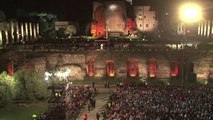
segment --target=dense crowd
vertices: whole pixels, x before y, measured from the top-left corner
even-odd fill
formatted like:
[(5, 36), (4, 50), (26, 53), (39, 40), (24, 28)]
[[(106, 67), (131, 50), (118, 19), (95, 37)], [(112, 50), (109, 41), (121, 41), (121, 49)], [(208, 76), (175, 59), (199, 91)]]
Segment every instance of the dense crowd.
[(172, 87), (151, 87), (147, 86), (145, 87), (126, 87), (118, 88), (114, 91), (110, 97), (111, 103), (112, 104), (109, 110), (109, 116), (110, 120), (213, 120), (213, 88), (201, 87), (188, 88)]
[(33, 52), (75, 52), (73, 51), (78, 52), (90, 50), (100, 49), (102, 43), (104, 49), (113, 49), (113, 51), (155, 51), (169, 51), (173, 49), (168, 48), (170, 47), (159, 45), (148, 45), (140, 44), (136, 42), (127, 40), (115, 40), (113, 39), (108, 42), (95, 42), (95, 40), (91, 40), (83, 38), (79, 38), (81, 39), (66, 39), (68, 40), (63, 39), (57, 40), (53, 39), (45, 40), (41, 40), (32, 42), (28, 42), (20, 45), (19, 44), (18, 51)]
[(89, 99), (92, 94), (92, 89), (91, 91), (90, 87), (86, 87), (80, 86), (82, 87), (76, 86), (70, 86), (72, 87), (68, 87), (64, 88), (63, 92), (53, 92), (53, 97), (52, 95), (51, 102), (49, 108), (50, 109), (43, 114), (42, 114), (39, 120), (64, 120), (68, 118), (71, 120), (75, 120), (78, 116), (80, 114), (81, 108), (85, 105), (87, 100)]

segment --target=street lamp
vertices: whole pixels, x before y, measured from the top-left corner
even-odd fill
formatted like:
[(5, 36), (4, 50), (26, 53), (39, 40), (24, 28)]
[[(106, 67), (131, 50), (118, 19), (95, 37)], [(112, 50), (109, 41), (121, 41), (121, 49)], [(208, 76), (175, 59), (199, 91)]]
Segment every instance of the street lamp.
[[(179, 16), (182, 24), (183, 24), (183, 27), (186, 28), (186, 25), (191, 24), (197, 22), (198, 22), (202, 19), (202, 15), (201, 8), (198, 4), (190, 2), (183, 4), (180, 8), (179, 12)], [(186, 37), (185, 35), (182, 41), (181, 40), (182, 44), (182, 79), (181, 77), (182, 83), (182, 87), (184, 87), (184, 42), (186, 38)], [(185, 33), (187, 31), (184, 31), (184, 35)], [(183, 29), (185, 30), (187, 29)]]

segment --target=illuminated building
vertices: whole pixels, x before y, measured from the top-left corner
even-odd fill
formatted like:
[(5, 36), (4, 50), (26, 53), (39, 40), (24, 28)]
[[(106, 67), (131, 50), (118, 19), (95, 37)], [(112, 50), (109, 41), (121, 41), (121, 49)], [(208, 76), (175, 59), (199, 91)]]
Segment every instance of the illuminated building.
[(148, 78), (156, 78), (157, 76), (157, 61), (154, 59), (150, 59), (148, 62), (148, 69), (147, 67), (148, 73)]
[(128, 69), (127, 67), (128, 72), (127, 70), (127, 76), (130, 77), (138, 77), (139, 73), (138, 62), (135, 60), (129, 60), (127, 64)]
[(151, 10), (149, 6), (144, 6), (140, 4), (140, 2), (137, 3), (132, 5), (132, 4), (126, 1), (118, 0), (119, 1), (111, 0), (102, 0), (100, 3), (100, 0), (98, 2), (94, 2), (93, 5), (93, 21), (91, 25), (91, 32), (93, 36), (117, 36), (130, 34), (132, 28), (136, 28), (140, 31), (151, 32), (157, 29), (158, 23), (155, 18), (155, 11)]
[(135, 19), (137, 27), (140, 31), (149, 32), (156, 30), (158, 23), (156, 19), (155, 18), (155, 11), (150, 10), (150, 6), (134, 6), (134, 9)]
[(114, 77), (115, 75), (115, 68), (114, 61), (110, 60), (109, 59), (106, 63), (106, 68), (107, 76), (110, 77)]

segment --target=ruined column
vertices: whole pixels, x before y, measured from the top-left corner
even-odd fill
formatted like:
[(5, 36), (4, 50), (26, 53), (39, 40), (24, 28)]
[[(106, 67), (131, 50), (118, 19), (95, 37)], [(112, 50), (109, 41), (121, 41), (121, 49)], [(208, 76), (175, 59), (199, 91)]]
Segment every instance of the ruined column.
[(211, 28), (210, 24), (211, 26), (211, 21), (209, 19), (207, 22), (208, 26), (207, 24), (207, 38), (211, 37), (210, 36), (210, 26)]
[(198, 26), (198, 33), (197, 33), (199, 37), (201, 34), (201, 23), (199, 23)]
[(201, 21), (200, 26), (200, 36), (203, 36), (203, 21)]
[(24, 40), (28, 41), (28, 23), (25, 23), (25, 37), (26, 39)]
[(32, 39), (32, 23), (29, 23), (29, 39)]
[(10, 25), (10, 30), (11, 42), (13, 45), (14, 41), (14, 32), (15, 34), (14, 29), (14, 24), (11, 20)]
[(19, 43), (20, 41), (20, 37), (19, 28), (19, 24), (20, 23), (16, 22), (16, 40), (17, 38), (16, 42)]
[(39, 37), (39, 23), (36, 23), (36, 25), (37, 37)]
[(210, 29), (210, 38), (212, 38), (213, 32), (213, 20), (211, 20)]
[(0, 46), (2, 46), (3, 42), (2, 33), (1, 29), (0, 31)]
[(36, 23), (33, 23), (33, 37), (36, 38), (37, 38), (36, 31)]
[(20, 35), (21, 33), (21, 41), (24, 41), (24, 28), (23, 23), (20, 23), (21, 31)]
[(207, 28), (206, 19), (204, 22), (204, 29), (203, 33), (204, 31), (203, 36), (205, 37), (206, 36)]
[(5, 44), (7, 45), (9, 43), (8, 38), (8, 31), (5, 31)]

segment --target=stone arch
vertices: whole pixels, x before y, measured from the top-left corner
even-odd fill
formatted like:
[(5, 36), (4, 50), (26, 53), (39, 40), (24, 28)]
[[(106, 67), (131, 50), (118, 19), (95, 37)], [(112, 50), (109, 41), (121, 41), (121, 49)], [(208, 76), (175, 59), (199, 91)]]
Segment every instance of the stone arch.
[(85, 71), (83, 67), (81, 66), (83, 65), (77, 64), (69, 63), (71, 64), (65, 64), (61, 66), (56, 67), (55, 73), (62, 72), (62, 73), (68, 71), (69, 71), (66, 79), (71, 80), (83, 80), (85, 76)]
[(170, 63), (170, 74), (171, 78), (178, 78), (180, 74), (180, 63), (176, 60), (172, 61)]
[(93, 77), (95, 74), (95, 67), (96, 69), (95, 64), (95, 60), (93, 59), (89, 59), (86, 63), (86, 75), (90, 77)]
[(114, 60), (107, 60), (106, 63), (106, 73), (107, 77), (114, 77), (116, 73), (115, 70), (116, 72)]
[(157, 76), (157, 70), (158, 66), (157, 61), (155, 58), (151, 58), (149, 59), (147, 65), (148, 63), (147, 68), (147, 77), (150, 78), (156, 78)]
[(138, 64), (138, 60), (133, 58), (134, 59), (129, 59), (127, 62), (127, 77), (132, 77), (130, 78), (134, 77), (138, 77), (139, 75), (139, 69)]

